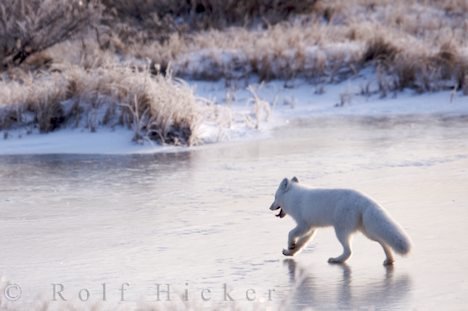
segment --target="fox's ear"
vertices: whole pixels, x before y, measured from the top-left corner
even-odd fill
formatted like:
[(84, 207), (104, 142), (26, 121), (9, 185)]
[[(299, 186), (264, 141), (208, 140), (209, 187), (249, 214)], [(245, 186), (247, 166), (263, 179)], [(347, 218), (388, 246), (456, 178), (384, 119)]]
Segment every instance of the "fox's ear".
[(291, 180), (292, 182), (299, 183), (299, 181), (297, 177), (295, 175)]
[(289, 189), (290, 183), (288, 179), (286, 178), (284, 178), (281, 183), (280, 185), (280, 189), (285, 192)]

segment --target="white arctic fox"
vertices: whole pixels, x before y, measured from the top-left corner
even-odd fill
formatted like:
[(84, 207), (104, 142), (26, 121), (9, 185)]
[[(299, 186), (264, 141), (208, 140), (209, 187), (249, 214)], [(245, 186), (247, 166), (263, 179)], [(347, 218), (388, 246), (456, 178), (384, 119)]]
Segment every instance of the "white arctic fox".
[(288, 249), (283, 250), (284, 256), (292, 256), (302, 249), (313, 236), (317, 227), (333, 226), (337, 237), (343, 248), (343, 252), (339, 257), (329, 259), (328, 263), (344, 263), (351, 255), (350, 237), (352, 233), (359, 230), (370, 239), (376, 241), (382, 246), (386, 256), (385, 265), (392, 265), (394, 261), (390, 248), (402, 255), (407, 254), (410, 250), (410, 243), (409, 239), (402, 229), (390, 217), (385, 211), (369, 198), (353, 190), (343, 189), (312, 189), (299, 184), (298, 180), (295, 176), (290, 180), (284, 178), (276, 192), (274, 201), (269, 210), (280, 210), (276, 216), (282, 218), (286, 215), (290, 215), (298, 225), (288, 233)]

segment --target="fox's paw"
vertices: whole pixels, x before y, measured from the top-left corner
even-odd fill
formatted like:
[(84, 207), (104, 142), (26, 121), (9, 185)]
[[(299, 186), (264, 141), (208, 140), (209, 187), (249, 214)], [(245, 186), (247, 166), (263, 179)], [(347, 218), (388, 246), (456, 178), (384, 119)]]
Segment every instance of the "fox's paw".
[(283, 249), (282, 254), (285, 256), (292, 256), (294, 255), (294, 251), (289, 249)]
[(386, 259), (383, 263), (384, 266), (392, 266), (394, 262), (394, 260), (392, 259)]
[(333, 264), (342, 264), (343, 262), (343, 261), (337, 258), (329, 258), (328, 261), (328, 263)]

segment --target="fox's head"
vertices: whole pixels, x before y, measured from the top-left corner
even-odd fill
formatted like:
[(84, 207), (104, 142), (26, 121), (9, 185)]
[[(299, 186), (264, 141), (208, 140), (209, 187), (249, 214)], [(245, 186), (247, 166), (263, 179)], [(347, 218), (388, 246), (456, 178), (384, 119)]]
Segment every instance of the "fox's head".
[(280, 184), (275, 194), (275, 199), (271, 206), (270, 205), (270, 210), (280, 210), (278, 214), (275, 216), (278, 217), (282, 218), (287, 215), (286, 214), (283, 207), (284, 207), (284, 203), (283, 196), (286, 192), (290, 190), (291, 184), (292, 183), (299, 183), (298, 178), (294, 177), (290, 180), (287, 179), (289, 178), (284, 178)]

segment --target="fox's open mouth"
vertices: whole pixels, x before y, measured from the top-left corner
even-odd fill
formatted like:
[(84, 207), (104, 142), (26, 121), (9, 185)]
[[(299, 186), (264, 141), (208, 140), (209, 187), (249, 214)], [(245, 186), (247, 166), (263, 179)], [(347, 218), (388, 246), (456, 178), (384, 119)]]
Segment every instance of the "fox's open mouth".
[(283, 218), (286, 214), (280, 207), (280, 210), (278, 214), (274, 216), (278, 217)]

